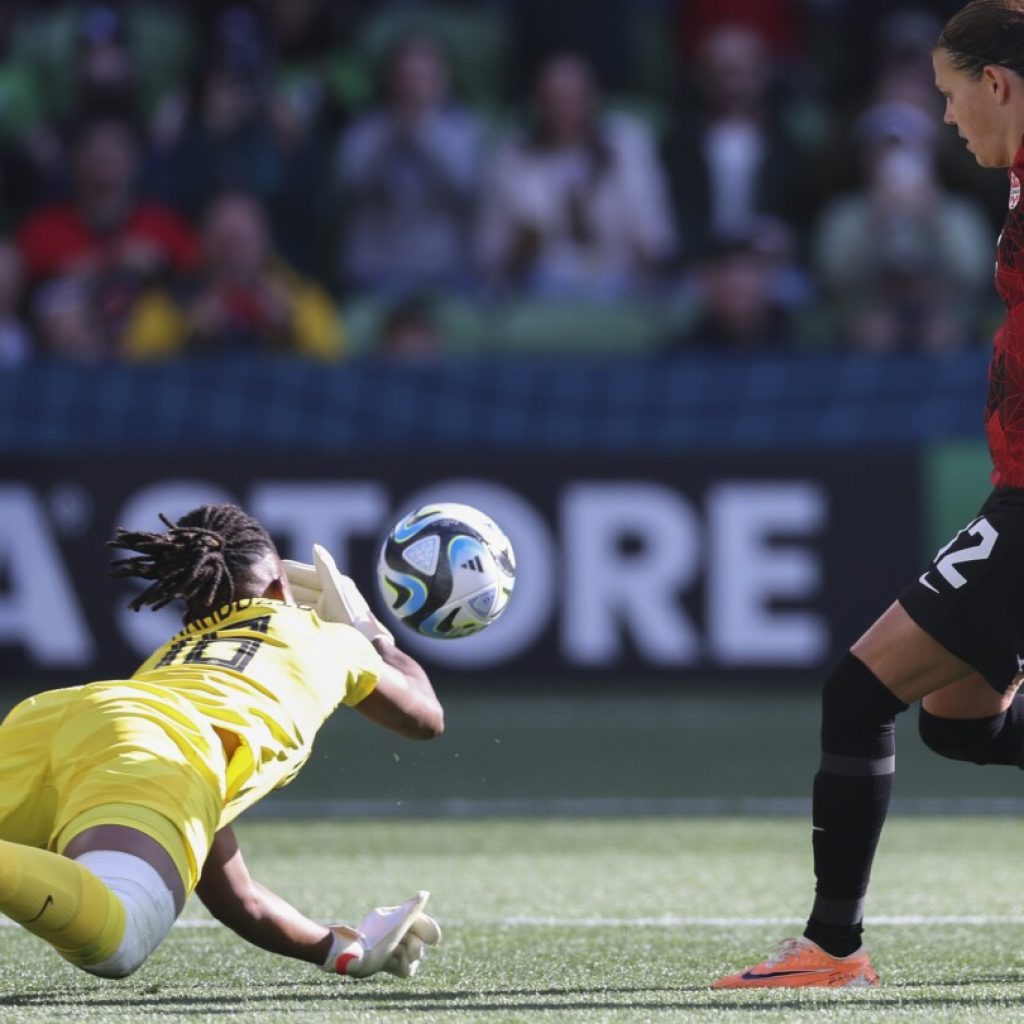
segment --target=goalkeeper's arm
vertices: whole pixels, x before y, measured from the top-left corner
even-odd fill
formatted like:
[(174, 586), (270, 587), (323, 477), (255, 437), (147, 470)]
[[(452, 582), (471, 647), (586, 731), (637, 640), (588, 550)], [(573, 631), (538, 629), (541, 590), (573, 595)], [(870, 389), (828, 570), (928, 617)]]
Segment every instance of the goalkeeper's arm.
[(196, 893), (213, 916), (251, 944), (271, 952), (315, 964), (327, 972), (365, 978), (381, 970), (404, 978), (416, 974), (427, 947), (439, 944), (442, 932), (436, 922), (421, 911), (430, 894), (424, 891), (399, 906), (378, 908), (365, 916), (356, 929), (347, 925), (327, 926), (311, 920), (279, 896), (251, 878), (231, 826), (218, 830), (203, 868)]
[(319, 965), (323, 963), (331, 948), (333, 937), (329, 928), (308, 918), (286, 901), (252, 879), (241, 853), (233, 829), (227, 826), (217, 832), (196, 890), (197, 895), (213, 916), (245, 940), (265, 950)]
[(443, 709), (422, 666), (411, 656), (399, 650), (392, 642), (382, 638), (372, 641), (383, 660), (385, 667), (376, 687), (365, 699), (354, 707), (373, 722), (413, 739), (430, 739), (441, 735), (444, 727)]
[(283, 563), (292, 596), (301, 604), (313, 608), (325, 620), (350, 625), (370, 640), (384, 661), (384, 670), (374, 691), (355, 707), (371, 721), (413, 739), (428, 739), (442, 735), (444, 724), (443, 710), (424, 670), (417, 661), (397, 648), (391, 633), (375, 616), (353, 580), (339, 571), (330, 553), (320, 545), (314, 545), (312, 565), (285, 559)]

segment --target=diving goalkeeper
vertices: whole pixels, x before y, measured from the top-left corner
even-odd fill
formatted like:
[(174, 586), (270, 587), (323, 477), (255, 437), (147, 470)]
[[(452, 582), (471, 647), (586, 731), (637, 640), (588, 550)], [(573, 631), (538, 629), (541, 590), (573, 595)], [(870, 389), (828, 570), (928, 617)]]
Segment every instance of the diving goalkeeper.
[(216, 918), (255, 946), (358, 978), (384, 970), (402, 977), (415, 973), (425, 948), (440, 941), (440, 929), (423, 911), (428, 894), (422, 891), (398, 906), (375, 909), (355, 927), (316, 923), (250, 877), (230, 823), (242, 812), (295, 777), (310, 754), (315, 733), (340, 704), (352, 706), (374, 722), (411, 738), (433, 738), (443, 731), (443, 711), (421, 666), (399, 650), (352, 583), (321, 548), (314, 549), (314, 565), (283, 563), (262, 524), (232, 505), (206, 505), (155, 533), (118, 530), (111, 546), (129, 553), (111, 563), (111, 576), (140, 578), (149, 584), (129, 605), (135, 610), (181, 600), (185, 606), (184, 629), (149, 657), (132, 677), (41, 693), (17, 705), (0, 726), (0, 911), (42, 939), (72, 964), (95, 975), (117, 979), (134, 973), (165, 937), (193, 890)]

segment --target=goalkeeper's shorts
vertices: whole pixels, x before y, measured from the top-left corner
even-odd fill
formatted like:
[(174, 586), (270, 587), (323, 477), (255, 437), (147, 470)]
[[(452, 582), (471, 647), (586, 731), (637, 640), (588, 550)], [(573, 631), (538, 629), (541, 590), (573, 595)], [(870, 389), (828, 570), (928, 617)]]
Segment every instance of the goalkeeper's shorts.
[(117, 825), (136, 829), (158, 842), (173, 859), (188, 894), (195, 889), (224, 806), (225, 754), (214, 728), (183, 700), (140, 690), (128, 682), (107, 682), (41, 693), (17, 705), (0, 726), (0, 839), (61, 852), (76, 835), (98, 825)]

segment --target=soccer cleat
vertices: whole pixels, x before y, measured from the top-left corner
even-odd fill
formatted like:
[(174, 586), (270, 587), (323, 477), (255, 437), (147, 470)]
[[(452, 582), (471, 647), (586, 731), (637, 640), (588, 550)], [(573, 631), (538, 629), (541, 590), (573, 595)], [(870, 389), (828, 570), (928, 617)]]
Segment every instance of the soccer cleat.
[(782, 940), (777, 951), (764, 961), (746, 970), (721, 978), (712, 984), (712, 989), (738, 989), (742, 988), (795, 987), (857, 988), (878, 985), (878, 977), (871, 964), (869, 955), (864, 947), (846, 957), (833, 957), (809, 939), (802, 937)]

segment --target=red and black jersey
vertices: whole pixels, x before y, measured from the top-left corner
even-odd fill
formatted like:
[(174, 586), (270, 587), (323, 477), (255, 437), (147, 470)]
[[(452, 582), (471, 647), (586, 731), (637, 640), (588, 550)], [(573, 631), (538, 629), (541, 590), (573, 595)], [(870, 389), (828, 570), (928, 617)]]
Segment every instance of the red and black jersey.
[(994, 466), (992, 481), (995, 486), (1024, 488), (1024, 209), (1021, 193), (1024, 176), (1024, 146), (1022, 144), (1008, 173), (1010, 183), (1009, 210), (997, 247), (996, 288), (1006, 307), (1005, 321), (996, 332), (989, 374), (989, 388), (985, 414), (986, 432)]

